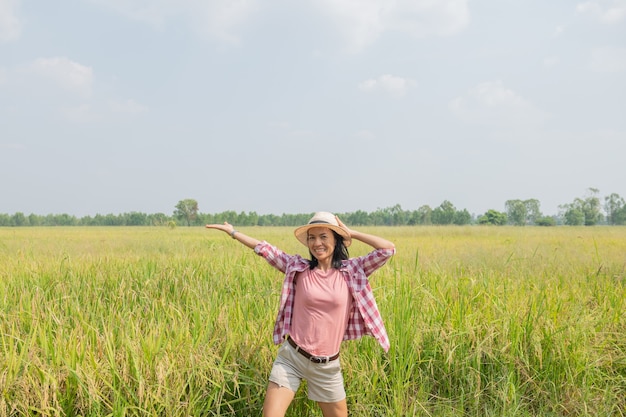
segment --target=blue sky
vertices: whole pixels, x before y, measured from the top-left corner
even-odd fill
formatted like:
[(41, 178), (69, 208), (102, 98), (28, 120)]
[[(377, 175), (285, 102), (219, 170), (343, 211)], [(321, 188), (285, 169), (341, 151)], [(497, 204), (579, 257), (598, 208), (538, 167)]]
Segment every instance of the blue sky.
[(288, 213), (370, 211), (399, 204), (407, 211), (427, 204), (434, 208), (446, 200), (477, 215), (491, 209), (504, 211), (505, 200), (538, 198), (545, 214), (557, 214), (559, 205), (587, 195), (588, 187), (599, 188), (601, 197), (615, 192), (626, 198), (626, 0), (491, 0), (323, 0), (294, 2), (279, 0), (62, 0), (53, 2), (0, 0), (0, 213), (69, 213), (77, 216), (135, 211), (171, 213), (179, 199), (196, 198), (201, 212), (214, 213), (229, 210), (275, 214)]

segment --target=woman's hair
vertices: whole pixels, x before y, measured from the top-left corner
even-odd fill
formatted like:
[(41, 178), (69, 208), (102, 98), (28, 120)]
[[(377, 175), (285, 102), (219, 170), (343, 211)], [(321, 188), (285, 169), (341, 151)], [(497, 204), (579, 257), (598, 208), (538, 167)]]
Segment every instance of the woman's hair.
[[(332, 259), (331, 265), (333, 268), (340, 269), (342, 260), (349, 260), (349, 253), (347, 247), (345, 246), (343, 237), (337, 233), (333, 230), (331, 230), (335, 238), (335, 246)], [(315, 268), (318, 264), (318, 261), (313, 254), (309, 251), (311, 258), (309, 261), (309, 266), (311, 270)]]

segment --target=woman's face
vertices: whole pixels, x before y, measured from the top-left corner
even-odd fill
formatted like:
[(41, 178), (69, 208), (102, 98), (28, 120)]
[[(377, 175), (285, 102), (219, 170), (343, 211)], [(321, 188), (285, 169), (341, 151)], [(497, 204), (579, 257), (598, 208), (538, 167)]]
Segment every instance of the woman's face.
[(307, 236), (308, 247), (312, 255), (320, 262), (324, 262), (326, 261), (331, 262), (335, 247), (336, 244), (335, 237), (331, 229), (324, 227), (315, 227), (308, 230), (308, 238)]

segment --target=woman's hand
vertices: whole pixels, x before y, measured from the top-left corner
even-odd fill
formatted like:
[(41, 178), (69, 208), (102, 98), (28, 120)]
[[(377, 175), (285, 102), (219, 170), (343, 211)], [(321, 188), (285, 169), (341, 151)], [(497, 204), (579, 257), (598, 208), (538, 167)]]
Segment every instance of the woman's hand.
[(224, 224), (207, 224), (205, 227), (209, 229), (215, 229), (220, 230), (230, 235), (234, 230), (235, 230), (233, 226), (227, 222), (222, 223)]
[(349, 234), (352, 238), (352, 233), (353, 231), (349, 228), (340, 220), (338, 216), (335, 216), (335, 218), (339, 226), (345, 229)]
[(234, 239), (238, 241), (248, 247), (253, 249), (261, 242), (256, 239), (246, 235), (236, 230), (232, 225), (227, 222), (222, 223), (224, 224), (208, 224), (204, 227), (208, 229), (213, 229), (220, 230), (230, 235)]
[(364, 233), (353, 230), (349, 228), (335, 215), (338, 225), (346, 229), (348, 232), (351, 238), (360, 241), (373, 247), (377, 249), (395, 249), (395, 245), (391, 242), (383, 238), (369, 234)]

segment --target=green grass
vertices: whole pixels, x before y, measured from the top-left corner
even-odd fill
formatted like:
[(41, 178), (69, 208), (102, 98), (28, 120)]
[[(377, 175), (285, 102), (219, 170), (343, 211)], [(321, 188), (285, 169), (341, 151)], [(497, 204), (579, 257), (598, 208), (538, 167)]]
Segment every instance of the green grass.
[[(276, 349), (270, 340), (283, 277), (253, 253), (224, 234), (199, 228), (0, 228), (0, 416), (259, 416), (267, 380)], [(626, 416), (626, 228), (383, 227), (362, 229), (394, 240), (399, 253), (371, 279), (393, 346), (385, 354), (372, 338), (343, 344), (342, 359), (351, 416)], [(243, 228), (244, 232), (269, 241), (290, 252), (306, 253), (288, 228)], [(321, 416), (301, 389), (289, 411), (290, 416)], [(356, 241), (350, 255), (365, 254), (368, 248)]]

